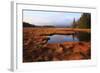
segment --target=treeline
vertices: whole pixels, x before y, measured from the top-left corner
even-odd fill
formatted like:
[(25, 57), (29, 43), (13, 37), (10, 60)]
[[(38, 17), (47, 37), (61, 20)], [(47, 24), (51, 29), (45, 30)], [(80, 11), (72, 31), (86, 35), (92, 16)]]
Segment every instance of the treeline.
[(48, 26), (50, 25), (42, 26), (36, 26), (36, 25), (25, 22), (23, 22), (23, 27), (55, 27), (53, 26)]
[(23, 22), (23, 27), (35, 27), (35, 25), (30, 24), (26, 22)]
[(91, 28), (91, 14), (89, 13), (83, 13), (79, 20), (77, 21), (76, 22), (74, 18), (73, 22), (73, 26), (71, 27), (76, 28)]

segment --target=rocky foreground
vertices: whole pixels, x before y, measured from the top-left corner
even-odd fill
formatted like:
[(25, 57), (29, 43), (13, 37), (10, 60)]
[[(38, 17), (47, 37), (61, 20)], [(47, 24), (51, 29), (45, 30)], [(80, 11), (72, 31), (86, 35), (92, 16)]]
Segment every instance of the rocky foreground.
[[(23, 39), (24, 40), (23, 43), (23, 62), (33, 62), (48, 61), (54, 61), (69, 60), (79, 60), (90, 59), (91, 57), (91, 43), (89, 42), (83, 42), (85, 41), (77, 42), (72, 42), (56, 43), (47, 43), (47, 42), (49, 38), (48, 38), (45, 36), (38, 35), (39, 33), (35, 33), (38, 34), (36, 35), (32, 34), (36, 32), (35, 31), (29, 32), (27, 31), (28, 32), (24, 32)], [(27, 30), (23, 30), (25, 31)]]

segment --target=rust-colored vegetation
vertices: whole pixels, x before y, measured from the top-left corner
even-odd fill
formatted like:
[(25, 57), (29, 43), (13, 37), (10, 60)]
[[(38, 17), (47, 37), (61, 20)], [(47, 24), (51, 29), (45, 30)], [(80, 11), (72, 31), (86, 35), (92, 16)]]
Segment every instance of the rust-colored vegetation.
[[(82, 14), (79, 20), (75, 21), (75, 18), (71, 26), (69, 27), (57, 27), (53, 25), (54, 26), (36, 26), (36, 24), (32, 24), (32, 25), (27, 23), (23, 23), (23, 62), (37, 62), (44, 61), (42, 62), (47, 61), (62, 61), (67, 60), (65, 61), (72, 60), (86, 60), (91, 59), (91, 15), (88, 13), (82, 13)], [(74, 40), (70, 41), (56, 42), (57, 43), (51, 42), (52, 43), (48, 42), (48, 41), (52, 38), (48, 37), (53, 35), (65, 35), (65, 37), (69, 35), (71, 35), (71, 38)], [(63, 36), (62, 38), (58, 38), (58, 40), (61, 39), (63, 39)], [(76, 42), (75, 38), (79, 38), (78, 39)]]
[(49, 35), (58, 34), (70, 35), (76, 32), (85, 32), (90, 33), (90, 30), (88, 29), (81, 29), (65, 28), (38, 28), (28, 27), (24, 27), (23, 32), (23, 62), (33, 62), (48, 61), (54, 61), (69, 60), (79, 60), (90, 59), (91, 57), (91, 48), (90, 44), (91, 45), (90, 41), (81, 41), (71, 42), (55, 43), (47, 43), (49, 39), (47, 36)]

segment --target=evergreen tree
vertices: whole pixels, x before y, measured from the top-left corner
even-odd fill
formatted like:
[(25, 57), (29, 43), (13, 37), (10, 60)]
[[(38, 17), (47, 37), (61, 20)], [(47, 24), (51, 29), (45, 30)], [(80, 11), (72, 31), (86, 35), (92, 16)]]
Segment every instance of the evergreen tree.
[(75, 17), (72, 24), (73, 29), (74, 27), (75, 29), (76, 25)]
[(79, 25), (76, 27), (81, 28), (91, 28), (91, 15), (88, 13), (83, 13), (81, 17), (78, 21), (77, 24)]

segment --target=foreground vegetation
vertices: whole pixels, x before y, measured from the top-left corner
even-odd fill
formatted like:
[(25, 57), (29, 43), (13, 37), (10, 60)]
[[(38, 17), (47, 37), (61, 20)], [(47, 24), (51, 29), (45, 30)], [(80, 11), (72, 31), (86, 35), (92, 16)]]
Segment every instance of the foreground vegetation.
[(58, 34), (71, 35), (78, 32), (78, 33), (81, 32), (85, 32), (90, 33), (90, 29), (81, 29), (75, 28), (77, 29), (73, 28), (75, 29), (71, 28), (35, 28), (31, 27), (31, 28), (24, 27), (23, 32), (23, 62), (33, 62), (48, 61), (54, 61), (69, 60), (79, 60), (90, 59), (91, 57), (91, 45), (90, 40), (86, 41), (82, 41), (84, 40), (77, 42), (71, 42), (55, 43), (47, 43), (49, 39), (47, 36), (50, 35), (54, 34)]

